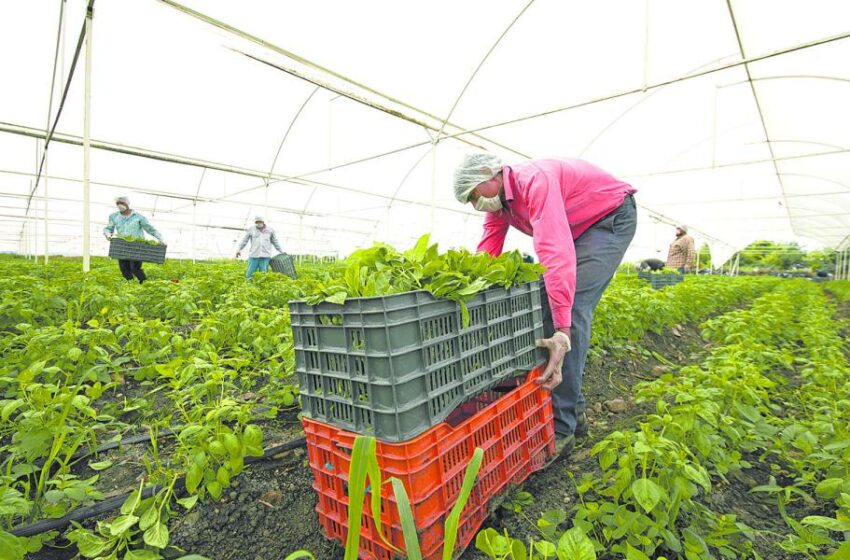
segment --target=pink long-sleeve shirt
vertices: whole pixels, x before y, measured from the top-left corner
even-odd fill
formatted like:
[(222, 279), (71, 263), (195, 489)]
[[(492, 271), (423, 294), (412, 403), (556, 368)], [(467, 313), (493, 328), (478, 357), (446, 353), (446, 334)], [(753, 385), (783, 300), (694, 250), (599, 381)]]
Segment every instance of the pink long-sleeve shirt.
[(592, 225), (621, 205), (627, 195), (637, 191), (633, 187), (590, 163), (575, 159), (543, 159), (503, 167), (503, 185), (506, 203), (502, 210), (486, 214), (484, 232), (477, 251), (485, 251), (494, 256), (501, 254), (508, 229), (512, 226), (532, 237), (535, 250), (541, 263), (547, 269), (544, 276), (555, 328), (570, 327), (576, 280), (576, 259), (574, 241)]

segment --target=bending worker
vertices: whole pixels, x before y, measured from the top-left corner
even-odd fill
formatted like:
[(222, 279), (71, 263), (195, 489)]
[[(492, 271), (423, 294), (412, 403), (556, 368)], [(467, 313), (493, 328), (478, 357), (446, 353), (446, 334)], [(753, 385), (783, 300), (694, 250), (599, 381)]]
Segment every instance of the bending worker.
[[(109, 216), (108, 223), (103, 232), (107, 240), (111, 240), (113, 236), (143, 239), (145, 231), (161, 243), (165, 246), (165, 241), (161, 234), (150, 224), (146, 217), (129, 208), (129, 199), (125, 196), (120, 196), (115, 199), (117, 210)], [(130, 281), (135, 277), (141, 285), (147, 278), (142, 268), (142, 261), (118, 259), (118, 263), (121, 273), (126, 280)]]
[(544, 275), (545, 288), (541, 290), (545, 334), (550, 338), (537, 341), (537, 345), (549, 349), (549, 360), (537, 383), (552, 391), (556, 444), (559, 454), (569, 453), (577, 436), (587, 435), (586, 403), (582, 390), (582, 377), (588, 351), (593, 312), (622, 259), (636, 229), (636, 208), (633, 187), (588, 162), (574, 159), (546, 159), (505, 166), (497, 156), (484, 153), (467, 155), (455, 174), (454, 187), (456, 198), (462, 203), (471, 203), (477, 211), (486, 212), (483, 235), (477, 250), (496, 256), (501, 253), (508, 228), (512, 226), (531, 237), (540, 263), (547, 269)]
[(254, 226), (248, 228), (243, 238), (240, 243), (235, 258), (239, 258), (242, 250), (250, 240), (251, 243), (246, 276), (250, 281), (256, 271), (267, 272), (270, 260), (272, 256), (272, 246), (280, 253), (283, 252), (274, 230), (265, 224), (264, 218), (260, 216), (256, 216), (254, 222)]

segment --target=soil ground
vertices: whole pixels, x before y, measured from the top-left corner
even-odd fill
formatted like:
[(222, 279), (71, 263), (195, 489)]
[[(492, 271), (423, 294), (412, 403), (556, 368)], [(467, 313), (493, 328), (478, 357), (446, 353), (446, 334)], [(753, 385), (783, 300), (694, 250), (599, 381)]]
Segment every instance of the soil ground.
[[(316, 498), (312, 486), (313, 478), (303, 449), (296, 449), (271, 460), (253, 464), (235, 480), (220, 501), (198, 504), (188, 515), (172, 520), (170, 525), (171, 543), (176, 547), (167, 551), (169, 559), (191, 552), (214, 560), (281, 560), (296, 549), (310, 550), (318, 560), (342, 560), (343, 548), (324, 537), (315, 512)], [(632, 399), (632, 388), (638, 382), (652, 379), (681, 365), (699, 363), (709, 349), (699, 336), (696, 326), (683, 326), (657, 334), (650, 333), (637, 343), (618, 352), (591, 356), (586, 369), (584, 383), (591, 435), (580, 441), (568, 460), (555, 462), (547, 470), (532, 474), (522, 488), (536, 497), (520, 514), (497, 508), (484, 525), (498, 529), (508, 528), (512, 537), (537, 536), (534, 523), (542, 512), (552, 509), (569, 509), (578, 497), (568, 475), (598, 470), (597, 460), (590, 456), (590, 450), (598, 440), (619, 427), (630, 427), (644, 411)], [(777, 513), (775, 503), (749, 493), (753, 486), (766, 483), (777, 468), (752, 457), (753, 468), (729, 478), (728, 484), (717, 485), (705, 504), (721, 513), (734, 513), (756, 532), (755, 544), (762, 557), (774, 560), (788, 560), (799, 557), (786, 554), (777, 548), (774, 533), (786, 534), (788, 529)], [(273, 437), (266, 440), (267, 445), (301, 436), (293, 414), (278, 424)], [(47, 549), (31, 556), (35, 560), (60, 560), (74, 557), (71, 549)], [(460, 559), (475, 560), (486, 558), (471, 545)], [(797, 504), (791, 512), (796, 518), (817, 513)], [(839, 316), (846, 319), (850, 314), (850, 304), (840, 306)], [(122, 458), (133, 463), (131, 451)]]

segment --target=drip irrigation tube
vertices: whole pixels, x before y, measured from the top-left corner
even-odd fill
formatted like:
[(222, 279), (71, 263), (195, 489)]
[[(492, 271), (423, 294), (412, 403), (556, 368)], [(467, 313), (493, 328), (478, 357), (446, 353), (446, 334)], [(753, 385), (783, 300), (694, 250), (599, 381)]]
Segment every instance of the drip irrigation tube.
[[(72, 521), (80, 523), (90, 518), (102, 515), (118, 509), (132, 492), (128, 492), (124, 494), (112, 497), (92, 505), (75, 510), (60, 518), (41, 520), (31, 524), (17, 527), (11, 530), (12, 535), (20, 537), (29, 537), (50, 531), (65, 529)], [(250, 464), (270, 459), (280, 453), (306, 445), (306, 438), (300, 438), (265, 449), (262, 457), (245, 457), (245, 464)], [(153, 496), (164, 487), (160, 485), (153, 485), (142, 490), (142, 499)], [(175, 493), (181, 493), (185, 487), (185, 477), (181, 477), (175, 484)]]

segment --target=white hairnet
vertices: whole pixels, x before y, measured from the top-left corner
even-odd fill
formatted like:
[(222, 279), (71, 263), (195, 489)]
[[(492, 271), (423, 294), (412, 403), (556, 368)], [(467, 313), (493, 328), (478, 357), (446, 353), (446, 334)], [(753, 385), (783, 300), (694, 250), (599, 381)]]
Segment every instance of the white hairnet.
[(686, 233), (688, 232), (688, 227), (685, 225), (681, 225), (681, 224), (676, 227)]
[(117, 204), (118, 203), (123, 203), (127, 205), (128, 207), (130, 206), (128, 197), (124, 196), (118, 196), (120, 197), (116, 197), (114, 202)]
[(491, 179), (502, 170), (502, 161), (500, 157), (489, 153), (472, 153), (466, 155), (461, 163), (455, 171), (454, 182), (454, 192), (457, 200), (463, 203), (467, 202), (470, 194), (478, 184), (487, 181)]
[(255, 222), (263, 222), (264, 224), (264, 220), (262, 216), (255, 216), (254, 221)]

